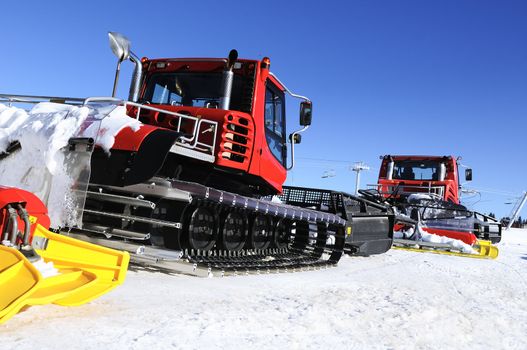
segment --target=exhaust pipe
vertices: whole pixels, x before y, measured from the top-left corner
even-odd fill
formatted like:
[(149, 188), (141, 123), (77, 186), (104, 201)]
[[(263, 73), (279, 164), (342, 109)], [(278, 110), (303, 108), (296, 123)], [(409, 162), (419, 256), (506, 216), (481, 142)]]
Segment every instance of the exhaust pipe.
[(219, 109), (228, 110), (230, 107), (230, 101), (232, 93), (233, 77), (234, 75), (233, 70), (234, 64), (238, 57), (238, 52), (234, 49), (230, 51), (228, 59), (225, 68), (223, 72), (222, 87), (222, 95), (220, 99)]
[(137, 102), (138, 100), (142, 77), (142, 65), (140, 59), (134, 54), (131, 51), (129, 59), (133, 62), (135, 66), (129, 92), (129, 100), (133, 102)]
[(389, 157), (389, 161), (387, 165), (387, 174), (386, 176), (387, 180), (391, 180), (393, 179), (394, 161), (392, 157), (390, 155)]
[(438, 177), (439, 181), (444, 181), (446, 176), (446, 167), (445, 163), (440, 163), (440, 168), (439, 175)]

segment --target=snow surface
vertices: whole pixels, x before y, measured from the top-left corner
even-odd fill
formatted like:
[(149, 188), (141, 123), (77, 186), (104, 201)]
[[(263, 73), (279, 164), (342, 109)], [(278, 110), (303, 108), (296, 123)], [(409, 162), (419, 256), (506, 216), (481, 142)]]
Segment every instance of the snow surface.
[(141, 270), (130, 271), (124, 284), (108, 294), (86, 305), (68, 308), (53, 305), (37, 306), (17, 315), (0, 327), (0, 348), (21, 350), (69, 348), (82, 349), (236, 349), (244, 348), (343, 349), (527, 349), (527, 230), (514, 229), (504, 232), (498, 260), (485, 260), (393, 250), (381, 255), (366, 257), (344, 257), (336, 268), (311, 272), (202, 279), (181, 275), (171, 275)]

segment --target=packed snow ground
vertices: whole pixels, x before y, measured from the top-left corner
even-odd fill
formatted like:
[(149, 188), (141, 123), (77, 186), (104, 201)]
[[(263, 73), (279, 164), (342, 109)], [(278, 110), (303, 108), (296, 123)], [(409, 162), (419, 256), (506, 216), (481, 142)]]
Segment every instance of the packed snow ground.
[(282, 274), (230, 277), (205, 279), (137, 270), (129, 271), (126, 282), (114, 291), (86, 305), (70, 308), (51, 305), (33, 307), (16, 316), (0, 327), (0, 348), (21, 350), (69, 348), (82, 349), (235, 349), (241, 348), (342, 349), (460, 349), (464, 348), (527, 349), (527, 230), (505, 231), (498, 260), (483, 260), (397, 250), (366, 258), (343, 258), (337, 267), (322, 271)]

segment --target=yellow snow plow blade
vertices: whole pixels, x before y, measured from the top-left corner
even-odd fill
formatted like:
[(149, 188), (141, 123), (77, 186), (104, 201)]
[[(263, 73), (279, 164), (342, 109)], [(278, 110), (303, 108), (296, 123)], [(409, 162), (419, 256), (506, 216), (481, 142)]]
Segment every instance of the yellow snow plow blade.
[(51, 263), (56, 274), (49, 277), (44, 277), (29, 260), (16, 249), (0, 246), (0, 312), (0, 325), (22, 309), (30, 306), (51, 303), (68, 306), (79, 305), (88, 302), (109, 291), (118, 285), (124, 282), (129, 260), (129, 253), (99, 246), (50, 232), (38, 224), (33, 239), (33, 245), (36, 251), (47, 264)]
[(479, 252), (480, 256), (488, 258), (493, 259), (497, 258), (499, 254), (499, 251), (497, 247), (491, 244), (491, 241), (482, 240), (478, 240), (475, 245), (475, 249)]
[(85, 303), (109, 291), (124, 282), (130, 257), (128, 253), (100, 246), (68, 237), (62, 234), (54, 234), (38, 224), (33, 239), (33, 245), (37, 252), (44, 260), (53, 262), (54, 266), (59, 269), (77, 269), (94, 274), (96, 277), (96, 283), (90, 284), (88, 288), (84, 288), (68, 295), (67, 297), (54, 301), (55, 304), (72, 306)]
[(486, 259), (493, 259), (497, 258), (499, 251), (497, 247), (492, 245), (490, 241), (478, 240), (473, 247), (477, 254), (464, 253), (447, 244), (434, 243), (420, 242), (411, 240), (399, 239), (394, 239), (392, 248), (416, 252), (427, 252), (437, 254), (459, 256), (471, 258)]
[(0, 323), (17, 312), (24, 305), (19, 305), (21, 301), (31, 295), (37, 286), (41, 279), (41, 275), (38, 271), (18, 250), (0, 245)]

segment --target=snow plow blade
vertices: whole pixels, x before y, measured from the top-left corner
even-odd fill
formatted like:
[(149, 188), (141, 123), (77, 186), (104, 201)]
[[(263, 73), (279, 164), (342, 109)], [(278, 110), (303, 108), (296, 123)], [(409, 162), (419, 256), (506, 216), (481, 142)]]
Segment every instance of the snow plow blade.
[(396, 249), (425, 253), (426, 252), (430, 253), (466, 257), (470, 258), (489, 259), (494, 259), (498, 257), (499, 251), (497, 247), (492, 245), (490, 241), (478, 240), (473, 247), (477, 254), (465, 253), (448, 244), (423, 242), (405, 239), (394, 239), (393, 248)]
[(65, 306), (74, 306), (84, 304), (106, 293), (124, 281), (129, 260), (128, 253), (102, 247), (50, 232), (42, 226), (37, 224), (33, 239), (33, 246), (38, 254), (47, 263), (52, 263), (56, 274), (46, 278), (37, 269), (33, 263), (15, 248), (0, 246), (0, 288), (2, 292), (0, 296), (0, 325), (21, 310), (31, 306), (52, 303)]
[(481, 256), (484, 256), (493, 259), (497, 258), (499, 254), (499, 251), (497, 247), (491, 244), (493, 242), (489, 241), (483, 240), (478, 240), (476, 244), (476, 250), (478, 250)]
[(88, 288), (84, 288), (54, 301), (55, 304), (69, 306), (79, 305), (90, 301), (109, 291), (124, 282), (130, 257), (128, 253), (96, 245), (68, 237), (62, 234), (54, 234), (38, 224), (33, 239), (33, 245), (38, 253), (44, 260), (53, 262), (54, 266), (59, 269), (77, 269), (95, 276), (95, 283), (90, 284)]
[(33, 292), (42, 278), (38, 271), (18, 250), (0, 245), (0, 289), (3, 293), (0, 293), (0, 324), (18, 312), (21, 307), (19, 304)]

